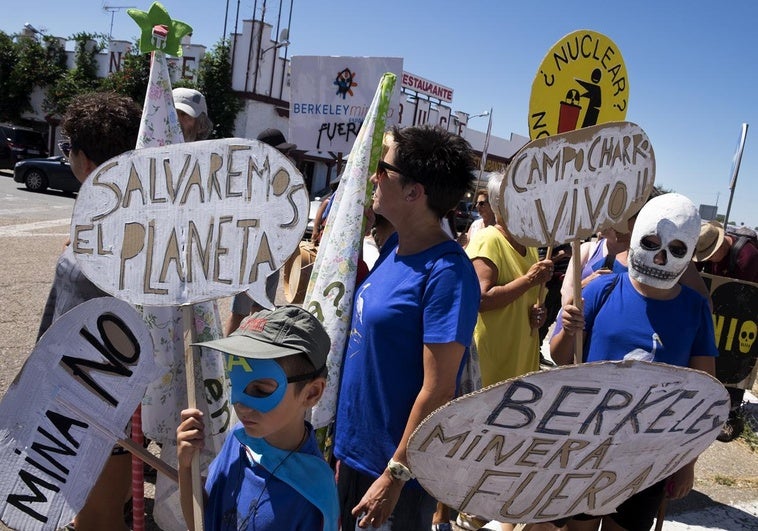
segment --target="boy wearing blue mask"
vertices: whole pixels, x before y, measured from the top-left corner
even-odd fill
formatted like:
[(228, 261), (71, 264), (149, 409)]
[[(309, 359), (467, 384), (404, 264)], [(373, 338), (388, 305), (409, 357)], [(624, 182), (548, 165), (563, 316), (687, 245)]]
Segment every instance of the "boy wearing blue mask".
[[(326, 360), (330, 347), (330, 340), (323, 327), (313, 315), (297, 306), (285, 306), (271, 311), (263, 310), (244, 319), (237, 330), (228, 337), (198, 344), (224, 353), (232, 388), (232, 401), (240, 422), (232, 431), (219, 454), (211, 464), (205, 486), (204, 520), (205, 530), (274, 530), (319, 529), (334, 531), (338, 529), (338, 501), (333, 471), (324, 460), (316, 442), (312, 426), (304, 420), (305, 412), (317, 403), (325, 388)], [(203, 446), (203, 419), (200, 410), (189, 409), (182, 411), (182, 421), (177, 430), (180, 492), (184, 516), (189, 528), (194, 529), (190, 469), (193, 455)]]

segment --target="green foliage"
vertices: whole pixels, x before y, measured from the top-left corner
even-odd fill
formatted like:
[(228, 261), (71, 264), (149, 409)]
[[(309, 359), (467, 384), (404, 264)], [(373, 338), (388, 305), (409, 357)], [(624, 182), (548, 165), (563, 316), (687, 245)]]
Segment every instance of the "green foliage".
[(35, 38), (17, 36), (15, 40), (11, 35), (0, 32), (0, 121), (18, 121), (22, 113), (31, 109), (30, 98), (35, 86), (48, 87), (66, 71), (66, 57), (64, 48), (56, 38), (44, 36), (41, 42)]
[(65, 72), (54, 85), (49, 88), (47, 96), (43, 104), (44, 110), (50, 114), (57, 115), (62, 115), (71, 100), (78, 95), (96, 90), (99, 86), (96, 55), (105, 47), (105, 35), (80, 32), (69, 38), (75, 41), (75, 64), (74, 68)]
[(229, 40), (220, 40), (211, 51), (207, 52), (200, 64), (198, 89), (205, 95), (208, 108), (209, 116), (214, 123), (214, 128), (209, 138), (226, 138), (234, 136), (235, 118), (244, 105), (231, 88), (232, 72)]
[(102, 80), (101, 89), (113, 91), (130, 97), (141, 105), (144, 101), (149, 79), (150, 65), (150, 54), (140, 54), (136, 42), (130, 52), (124, 56), (122, 66), (120, 70), (112, 73), (107, 77)]

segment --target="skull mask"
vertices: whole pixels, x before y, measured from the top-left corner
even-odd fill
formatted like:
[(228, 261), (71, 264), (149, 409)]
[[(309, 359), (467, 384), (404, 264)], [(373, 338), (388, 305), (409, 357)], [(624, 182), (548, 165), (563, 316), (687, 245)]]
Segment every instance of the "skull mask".
[(654, 288), (667, 289), (673, 288), (691, 260), (699, 235), (701, 220), (695, 205), (685, 196), (674, 193), (668, 193), (651, 199), (640, 211), (632, 232), (629, 253), (629, 276), (640, 283)]

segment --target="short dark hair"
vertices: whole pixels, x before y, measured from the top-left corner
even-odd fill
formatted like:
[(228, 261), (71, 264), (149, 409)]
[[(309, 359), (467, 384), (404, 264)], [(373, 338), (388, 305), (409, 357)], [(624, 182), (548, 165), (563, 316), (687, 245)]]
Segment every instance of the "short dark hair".
[(112, 158), (135, 148), (141, 119), (141, 109), (131, 98), (112, 92), (92, 92), (77, 97), (68, 106), (61, 125), (62, 131), (69, 139), (72, 150), (81, 151), (93, 162), (98, 165)]
[(310, 375), (312, 376), (303, 380), (293, 382), (296, 391), (298, 392), (304, 388), (306, 384), (320, 377), (326, 378), (328, 370), (325, 365), (318, 370), (306, 355), (302, 354), (294, 354), (275, 359), (285, 372), (288, 377)]
[(424, 186), (429, 207), (441, 218), (458, 203), (473, 183), (475, 166), (471, 146), (466, 140), (439, 127), (423, 126), (414, 126), (401, 129), (396, 126), (393, 130), (393, 139), (396, 145), (394, 165), (401, 169), (401, 182), (407, 183), (408, 179), (418, 182)]

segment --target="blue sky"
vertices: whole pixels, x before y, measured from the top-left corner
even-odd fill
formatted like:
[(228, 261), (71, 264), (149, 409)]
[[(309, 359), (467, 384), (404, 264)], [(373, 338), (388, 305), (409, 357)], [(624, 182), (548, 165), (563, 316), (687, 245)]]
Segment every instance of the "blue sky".
[[(657, 165), (656, 183), (688, 196), (697, 204), (718, 204), (719, 213), (725, 213), (729, 199), (729, 176), (742, 122), (751, 124), (729, 218), (752, 227), (758, 226), (758, 36), (758, 3), (751, 0), (728, 0), (717, 5), (713, 1), (643, 0), (627, 3), (589, 0), (583, 2), (486, 0), (453, 1), (449, 0), (295, 0), (291, 23), (289, 55), (403, 56), (406, 70), (454, 89), (453, 108), (473, 115), (493, 107), (493, 133), (507, 138), (512, 131), (528, 137), (527, 115), (532, 82), (544, 55), (561, 37), (578, 29), (591, 29), (612, 38), (623, 55), (629, 76), (630, 96), (626, 119), (642, 126), (654, 145)], [(139, 0), (38, 0), (17, 3), (3, 14), (0, 29), (9, 33), (18, 32), (26, 21), (51, 34), (64, 37), (82, 31), (108, 33), (112, 15), (102, 9), (103, 5), (149, 8), (150, 2)], [(226, 0), (164, 0), (170, 15), (194, 26), (193, 42), (212, 46), (223, 34)], [(113, 38), (131, 40), (137, 35), (136, 26), (122, 9), (113, 15)], [(240, 18), (252, 16), (254, 0), (239, 0)], [(238, 0), (229, 0), (229, 29), (233, 28)], [(279, 0), (268, 0), (267, 20), (279, 10)], [(486, 117), (471, 120), (471, 128), (486, 130)], [(289, 0), (284, 0), (284, 21), (288, 14)]]

